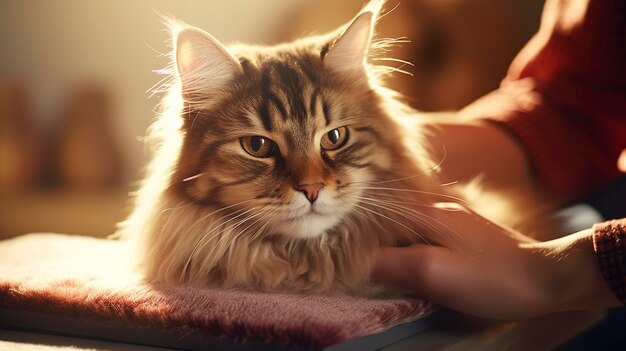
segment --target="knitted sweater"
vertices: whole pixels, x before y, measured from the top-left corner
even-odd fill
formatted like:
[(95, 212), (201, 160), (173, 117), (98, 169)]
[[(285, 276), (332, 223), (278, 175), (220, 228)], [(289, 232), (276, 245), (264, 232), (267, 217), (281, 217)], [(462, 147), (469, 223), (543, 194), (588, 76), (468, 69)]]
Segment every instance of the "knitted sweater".
[(616, 164), (621, 153), (626, 147), (626, 2), (622, 0), (548, 0), (545, 6), (540, 30), (522, 50), (511, 64), (509, 71), (500, 88), (477, 102), (497, 107), (491, 114), (481, 117), (495, 122), (512, 133), (526, 151), (532, 166), (540, 181), (553, 192), (569, 199), (588, 194), (622, 175)]
[[(539, 181), (549, 190), (563, 198), (571, 199), (585, 195), (623, 175), (618, 166), (618, 159), (626, 157), (626, 0), (546, 0), (540, 30), (514, 60), (500, 88), (474, 104), (483, 104), (479, 110), (488, 112), (480, 117), (498, 124), (512, 135), (522, 146)], [(620, 300), (626, 304), (626, 219), (596, 225), (594, 239), (596, 253), (607, 281)]]
[(611, 221), (595, 225), (593, 241), (595, 250), (604, 276), (609, 286), (622, 303), (626, 305), (626, 219), (615, 221)]

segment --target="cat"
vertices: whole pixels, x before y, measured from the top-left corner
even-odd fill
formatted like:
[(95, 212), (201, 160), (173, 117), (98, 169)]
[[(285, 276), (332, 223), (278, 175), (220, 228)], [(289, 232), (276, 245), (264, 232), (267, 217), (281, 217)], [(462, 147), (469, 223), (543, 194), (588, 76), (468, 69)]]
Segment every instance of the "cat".
[[(256, 290), (323, 293), (368, 291), (368, 276), (380, 246), (437, 241), (437, 224), (419, 211), (434, 202), (456, 200), (462, 189), (442, 188), (436, 177), (437, 162), (430, 157), (428, 141), (414, 128), (407, 128), (404, 119), (418, 117), (392, 91), (384, 87), (382, 78), (391, 68), (370, 64), (367, 58), (381, 54), (394, 40), (375, 40), (373, 32), (384, 1), (371, 1), (349, 24), (330, 34), (300, 39), (290, 43), (267, 47), (238, 44), (227, 48), (203, 30), (170, 19), (169, 24), (173, 38), (171, 76), (162, 105), (162, 112), (147, 134), (156, 152), (136, 197), (134, 212), (120, 226), (121, 235), (136, 239), (142, 270), (148, 280), (193, 286), (252, 289)], [(503, 217), (510, 217), (514, 204), (501, 200)]]

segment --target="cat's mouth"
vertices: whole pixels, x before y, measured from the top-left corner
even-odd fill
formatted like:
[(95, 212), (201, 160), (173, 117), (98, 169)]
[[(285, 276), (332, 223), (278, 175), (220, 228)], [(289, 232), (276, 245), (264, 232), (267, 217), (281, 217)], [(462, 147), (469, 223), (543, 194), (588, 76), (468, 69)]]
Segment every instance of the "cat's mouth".
[(289, 222), (301, 221), (305, 219), (315, 219), (320, 218), (328, 216), (327, 215), (311, 207), (310, 209), (302, 214), (299, 215), (286, 218), (285, 220)]
[(327, 230), (335, 226), (339, 222), (340, 217), (329, 214), (325, 214), (318, 211), (310, 210), (305, 213), (299, 215), (284, 218), (277, 222), (273, 229), (278, 233), (293, 238), (303, 239), (316, 237), (322, 234)]
[(282, 234), (290, 238), (303, 239), (312, 238), (321, 235), (328, 230), (337, 225), (341, 218), (341, 213), (337, 209), (338, 206), (327, 203), (320, 203), (316, 202), (313, 204), (301, 204), (292, 210), (287, 214), (278, 219), (272, 226), (271, 230), (278, 234)]

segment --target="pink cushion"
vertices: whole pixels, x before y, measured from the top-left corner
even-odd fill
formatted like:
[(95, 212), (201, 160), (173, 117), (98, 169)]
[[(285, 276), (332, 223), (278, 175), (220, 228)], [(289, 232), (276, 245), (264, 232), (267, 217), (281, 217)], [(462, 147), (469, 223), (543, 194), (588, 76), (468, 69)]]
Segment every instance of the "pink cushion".
[(130, 267), (128, 257), (133, 253), (124, 242), (57, 234), (30, 234), (0, 242), (0, 308), (33, 311), (96, 320), (122, 322), (129, 326), (146, 327), (177, 333), (199, 333), (203, 335), (291, 345), (329, 346), (362, 336), (383, 331), (400, 323), (411, 321), (430, 314), (434, 308), (424, 300), (410, 298), (398, 299), (372, 299), (350, 296), (297, 295), (278, 293), (274, 294), (181, 287), (147, 284)]

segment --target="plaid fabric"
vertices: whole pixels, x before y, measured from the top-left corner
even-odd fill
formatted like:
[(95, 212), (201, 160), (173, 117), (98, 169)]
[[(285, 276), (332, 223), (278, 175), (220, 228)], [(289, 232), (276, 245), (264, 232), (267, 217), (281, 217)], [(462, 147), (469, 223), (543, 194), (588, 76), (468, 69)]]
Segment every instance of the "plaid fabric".
[(596, 224), (594, 227), (594, 236), (593, 234), (594, 249), (597, 255), (604, 276), (611, 289), (622, 303), (626, 305), (626, 219), (625, 219)]

